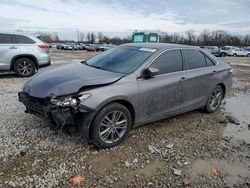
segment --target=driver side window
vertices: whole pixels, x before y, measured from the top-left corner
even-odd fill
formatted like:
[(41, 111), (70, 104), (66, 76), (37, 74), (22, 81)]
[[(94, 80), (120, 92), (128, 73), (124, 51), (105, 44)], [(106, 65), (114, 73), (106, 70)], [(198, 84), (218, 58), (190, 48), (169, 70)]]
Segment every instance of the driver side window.
[(151, 67), (157, 68), (159, 70), (159, 74), (164, 74), (174, 72), (182, 71), (183, 69), (182, 55), (180, 50), (169, 50), (160, 55), (150, 66)]

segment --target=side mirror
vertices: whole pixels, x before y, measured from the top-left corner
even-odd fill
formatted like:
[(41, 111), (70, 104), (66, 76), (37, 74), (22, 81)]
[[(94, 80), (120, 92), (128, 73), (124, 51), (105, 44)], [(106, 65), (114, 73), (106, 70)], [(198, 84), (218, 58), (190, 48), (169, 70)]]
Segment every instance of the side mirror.
[(149, 67), (145, 69), (142, 73), (142, 75), (146, 78), (151, 78), (155, 76), (159, 73), (159, 70), (157, 68), (151, 67)]

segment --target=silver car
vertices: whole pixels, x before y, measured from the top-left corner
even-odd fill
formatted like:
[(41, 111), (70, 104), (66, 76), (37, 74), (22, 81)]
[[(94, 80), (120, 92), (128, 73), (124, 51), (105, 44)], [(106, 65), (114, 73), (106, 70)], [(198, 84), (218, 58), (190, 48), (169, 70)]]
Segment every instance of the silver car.
[(124, 140), (130, 129), (136, 126), (197, 109), (203, 109), (210, 114), (218, 109), (226, 93), (230, 90), (232, 82), (232, 70), (229, 65), (218, 60), (210, 52), (204, 51), (200, 48), (182, 45), (153, 43), (146, 43), (140, 44), (127, 44), (116, 47), (102, 53), (86, 61), (56, 68), (36, 75), (24, 84), (23, 91), (19, 92), (19, 99), (26, 107), (26, 112), (51, 120), (56, 126), (62, 128), (65, 126), (71, 127), (76, 126), (84, 138), (90, 138), (95, 145), (101, 148), (108, 148), (116, 146)]
[(236, 57), (239, 56), (245, 56), (249, 57), (250, 56), (250, 52), (249, 52), (242, 48), (234, 48), (236, 49), (232, 49), (232, 50), (228, 52), (228, 55)]
[(40, 36), (35, 37), (33, 36), (21, 34), (14, 34), (0, 33), (0, 71), (14, 71), (18, 75), (23, 77), (27, 77), (31, 76), (35, 73), (38, 68), (50, 65), (51, 61), (50, 60), (49, 50), (49, 46), (43, 42)]

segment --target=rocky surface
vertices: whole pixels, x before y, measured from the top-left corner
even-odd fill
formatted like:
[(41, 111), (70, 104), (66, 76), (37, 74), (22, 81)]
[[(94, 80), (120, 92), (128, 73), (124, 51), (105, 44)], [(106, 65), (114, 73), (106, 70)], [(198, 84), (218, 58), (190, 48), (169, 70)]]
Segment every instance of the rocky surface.
[[(227, 111), (223, 110), (227, 105), (223, 105), (222, 109), (213, 114), (207, 114), (200, 111), (195, 111), (133, 129), (124, 143), (115, 148), (107, 150), (98, 150), (77, 134), (70, 135), (51, 129), (51, 124), (37, 117), (24, 113), (24, 106), (18, 102), (17, 93), (27, 79), (17, 77), (13, 75), (1, 75), (0, 80), (0, 101), (1, 105), (0, 118), (0, 187), (70, 187), (68, 179), (77, 173), (85, 177), (79, 187), (235, 187), (250, 187), (250, 144), (243, 139), (234, 139), (224, 134), (225, 129), (228, 125)], [(246, 93), (250, 89), (249, 84), (250, 68), (234, 65), (235, 72), (234, 85), (232, 96), (237, 96), (238, 93)], [(70, 59), (71, 53), (53, 55), (61, 52), (52, 52), (52, 60), (60, 62), (52, 66), (59, 66), (64, 59)], [(250, 122), (243, 122), (239, 118), (239, 125), (233, 126), (249, 126)], [(81, 59), (87, 52), (73, 52), (78, 54)], [(235, 58), (231, 59), (227, 57), (227, 61), (242, 60)], [(216, 169), (217, 175), (211, 172), (211, 169)], [(243, 59), (244, 63), (250, 59)]]

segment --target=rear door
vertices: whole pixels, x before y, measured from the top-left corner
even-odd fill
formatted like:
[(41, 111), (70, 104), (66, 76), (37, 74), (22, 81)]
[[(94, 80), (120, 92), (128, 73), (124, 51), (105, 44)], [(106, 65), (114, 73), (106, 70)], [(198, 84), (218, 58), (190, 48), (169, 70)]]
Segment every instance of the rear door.
[(17, 55), (19, 54), (19, 49), (16, 43), (16, 42), (11, 34), (0, 34), (0, 71), (8, 71), (10, 70), (10, 66), (12, 58)]
[(17, 41), (19, 49), (20, 49), (20, 53), (25, 54), (32, 54), (33, 51), (34, 53), (34, 47), (36, 42), (30, 38), (26, 36), (22, 35), (14, 35)]
[(183, 73), (183, 60), (181, 50), (169, 50), (160, 55), (149, 67), (157, 68), (159, 71), (158, 75), (148, 79), (144, 78), (138, 78), (138, 82), (140, 97), (140, 113), (139, 117), (141, 117), (140, 122), (143, 122), (158, 119), (167, 116), (176, 112), (182, 109), (183, 96), (182, 93), (182, 79), (185, 75)]
[(188, 74), (187, 78), (183, 83), (183, 93), (185, 96), (185, 101), (182, 106), (186, 109), (194, 109), (203, 106), (207, 99), (207, 96), (210, 91), (212, 83), (214, 82), (213, 77), (216, 73), (214, 62), (207, 56), (202, 52), (197, 49), (185, 49), (184, 48), (183, 53), (185, 57), (185, 61), (187, 66), (187, 70), (186, 71)]

